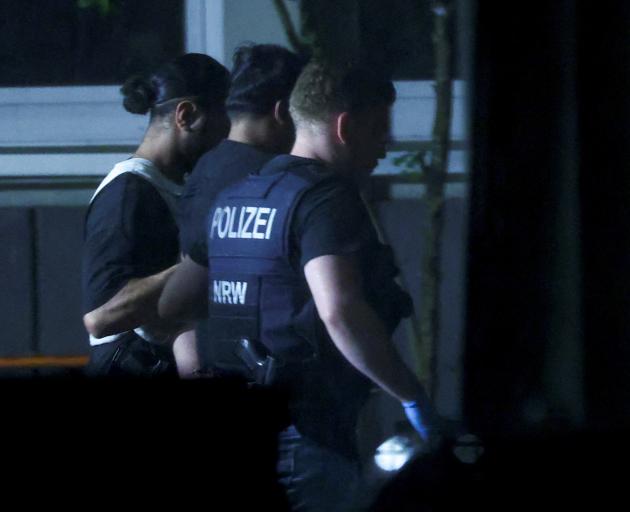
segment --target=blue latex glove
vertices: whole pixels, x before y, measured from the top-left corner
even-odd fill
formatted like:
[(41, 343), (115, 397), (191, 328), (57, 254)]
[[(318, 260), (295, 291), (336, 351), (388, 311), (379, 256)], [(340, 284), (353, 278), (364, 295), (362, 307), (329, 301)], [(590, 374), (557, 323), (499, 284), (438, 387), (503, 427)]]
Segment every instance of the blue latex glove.
[(424, 441), (428, 442), (431, 428), (431, 414), (428, 410), (431, 406), (425, 406), (425, 414), (421, 409), (419, 403), (415, 400), (410, 402), (402, 402), (403, 408), (409, 422)]

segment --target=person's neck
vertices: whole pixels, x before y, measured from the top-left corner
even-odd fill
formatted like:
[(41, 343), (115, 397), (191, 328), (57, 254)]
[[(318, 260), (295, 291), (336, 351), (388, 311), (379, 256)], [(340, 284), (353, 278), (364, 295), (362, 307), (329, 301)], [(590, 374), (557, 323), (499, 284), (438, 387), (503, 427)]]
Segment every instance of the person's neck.
[(228, 136), (228, 140), (251, 145), (261, 150), (274, 153), (278, 152), (276, 137), (273, 136), (270, 124), (270, 120), (264, 117), (259, 118), (249, 118), (242, 120), (238, 120), (233, 122)]
[(294, 156), (316, 160), (324, 164), (328, 171), (331, 171), (341, 178), (357, 185), (359, 185), (345, 158), (341, 147), (336, 145), (333, 137), (330, 133), (325, 131), (319, 132), (310, 131), (306, 132), (301, 131), (297, 134), (295, 143), (290, 154)]
[(325, 164), (330, 167), (334, 167), (336, 162), (335, 153), (335, 149), (323, 132), (319, 134), (298, 132), (294, 145), (291, 151), (291, 155), (306, 158), (317, 160)]
[(148, 160), (156, 167), (158, 171), (171, 181), (180, 184), (183, 182), (183, 178), (186, 168), (177, 156), (173, 142), (164, 136), (153, 136), (155, 137), (146, 136), (136, 151), (134, 156)]

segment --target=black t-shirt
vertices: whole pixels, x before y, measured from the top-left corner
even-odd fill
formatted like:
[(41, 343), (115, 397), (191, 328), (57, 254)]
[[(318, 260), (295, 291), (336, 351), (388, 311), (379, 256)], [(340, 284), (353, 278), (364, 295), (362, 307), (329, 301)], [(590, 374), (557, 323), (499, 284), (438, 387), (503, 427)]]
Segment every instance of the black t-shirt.
[(152, 184), (142, 177), (129, 173), (124, 173), (113, 180), (100, 191), (89, 208), (86, 220), (83, 259), (83, 291), (84, 311), (89, 312), (106, 302), (122, 288), (130, 279), (146, 277), (164, 270), (177, 262), (179, 252), (177, 227), (167, 204)]
[[(297, 271), (298, 265), (301, 269), (310, 260), (323, 255), (339, 255), (355, 253), (367, 243), (371, 236), (373, 230), (358, 191), (353, 185), (342, 179), (321, 181), (304, 194), (296, 208), (291, 223), (291, 252), (289, 256)], [(290, 168), (291, 165), (308, 165), (313, 173), (330, 173), (321, 162), (288, 155), (277, 156), (269, 167), (275, 169)], [(204, 242), (191, 247), (189, 256), (198, 264), (208, 267), (207, 231), (204, 231)]]
[(206, 246), (207, 241), (207, 217), (215, 198), (222, 189), (244, 178), (250, 173), (258, 170), (275, 155), (261, 150), (253, 146), (229, 140), (225, 140), (200, 158), (188, 179), (178, 205), (178, 223), (180, 231), (180, 241), (181, 249), (184, 254), (190, 254), (194, 245)]
[[(305, 265), (311, 260), (324, 255), (353, 255), (363, 276), (368, 276), (364, 261), (372, 254), (371, 247), (379, 242), (357, 187), (331, 171), (319, 161), (287, 155), (277, 157), (261, 170), (260, 174), (265, 175), (286, 171), (323, 177), (304, 193), (296, 206), (290, 221), (288, 258), (297, 274), (301, 274)], [(311, 367), (308, 376), (301, 374), (304, 380), (299, 386), (298, 399), (292, 402), (292, 419), (302, 434), (331, 449), (350, 457), (354, 456), (354, 429), (357, 413), (371, 386), (370, 382), (352, 366), (339, 352), (332, 341), (326, 342), (327, 335), (323, 323), (308, 321), (317, 333), (318, 352), (325, 366)], [(207, 244), (196, 246), (189, 256), (200, 265), (208, 266)], [(292, 328), (296, 333), (300, 331), (297, 324), (305, 321), (303, 314), (315, 311), (310, 307), (303, 309)]]

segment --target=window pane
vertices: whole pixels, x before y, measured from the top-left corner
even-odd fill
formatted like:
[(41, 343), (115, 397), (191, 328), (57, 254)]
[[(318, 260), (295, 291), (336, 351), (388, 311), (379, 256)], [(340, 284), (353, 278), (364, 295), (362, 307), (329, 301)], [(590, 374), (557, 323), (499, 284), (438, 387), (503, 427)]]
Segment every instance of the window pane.
[(107, 1), (73, 0), (0, 0), (0, 86), (34, 86), (119, 84), (132, 73), (148, 69), (182, 52), (184, 48), (183, 17), (184, 0), (111, 0)]

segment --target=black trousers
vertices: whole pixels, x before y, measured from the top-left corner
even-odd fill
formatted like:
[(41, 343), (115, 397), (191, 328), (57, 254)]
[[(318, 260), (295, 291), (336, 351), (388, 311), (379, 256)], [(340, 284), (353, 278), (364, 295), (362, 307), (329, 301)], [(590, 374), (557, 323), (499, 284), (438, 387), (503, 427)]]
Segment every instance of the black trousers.
[(131, 331), (124, 335), (116, 341), (91, 347), (90, 358), (86, 371), (87, 377), (167, 378), (177, 378), (176, 366), (171, 345), (162, 346), (150, 343)]

